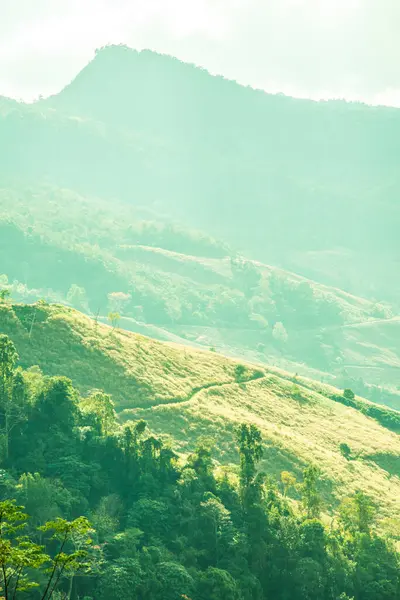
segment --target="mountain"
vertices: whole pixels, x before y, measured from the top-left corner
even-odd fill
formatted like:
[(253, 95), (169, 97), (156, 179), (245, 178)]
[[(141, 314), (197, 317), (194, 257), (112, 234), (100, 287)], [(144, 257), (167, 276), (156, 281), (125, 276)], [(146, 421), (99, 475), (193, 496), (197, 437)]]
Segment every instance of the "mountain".
[(361, 296), (398, 303), (399, 293), (395, 275), (399, 267), (397, 234), (400, 219), (397, 198), (399, 183), (397, 164), (400, 122), (400, 110), (342, 102), (315, 102), (267, 94), (209, 74), (201, 69), (149, 51), (137, 52), (124, 47), (111, 46), (100, 50), (93, 61), (59, 94), (28, 107), (3, 100), (0, 104), (0, 143), (8, 152), (0, 170), (5, 177), (13, 174), (30, 182), (45, 179), (55, 185), (110, 199), (117, 197), (136, 206), (144, 206), (225, 240), (251, 258), (272, 264)]
[[(351, 390), (340, 391), (275, 369), (260, 369), (207, 352), (191, 351), (102, 325), (75, 311), (41, 301), (34, 305), (0, 303), (1, 445), (0, 505), (2, 534), (0, 589), (4, 597), (25, 598), (49, 597), (96, 600), (142, 599), (167, 600), (223, 598), (227, 600), (284, 600), (295, 597), (299, 600), (398, 600), (400, 589), (399, 562), (399, 448), (400, 414), (355, 397)], [(104, 383), (107, 391), (115, 391), (117, 404), (96, 385)]]
[(400, 110), (341, 102), (315, 102), (271, 95), (210, 75), (206, 71), (148, 51), (136, 52), (124, 47), (106, 47), (98, 52), (95, 58), (62, 92), (45, 103), (67, 114), (90, 118), (117, 131), (130, 131), (147, 140), (159, 140), (161, 148), (156, 157), (149, 154), (149, 167), (157, 176), (156, 187), (162, 179), (165, 188), (160, 199), (158, 189), (147, 190), (161, 207), (239, 246), (254, 258), (273, 263), (358, 294), (393, 300), (399, 297), (393, 275), (398, 267), (399, 250), (397, 236), (400, 220), (397, 196), (399, 185), (398, 170)]
[(2, 152), (0, 202), (0, 287), (8, 287), (17, 301), (31, 302), (40, 298), (72, 305), (104, 321), (110, 311), (120, 312), (125, 328), (191, 345), (216, 348), (221, 352), (241, 359), (275, 365), (343, 387), (349, 387), (377, 402), (400, 408), (398, 324), (398, 220), (396, 153), (398, 111), (341, 102), (319, 103), (269, 95), (228, 81), (170, 57), (118, 47), (107, 47), (58, 95), (29, 106), (0, 98), (0, 148)]
[[(317, 463), (321, 469), (325, 499), (330, 511), (340, 498), (358, 488), (362, 489), (382, 506), (383, 516), (387, 517), (399, 511), (400, 471), (398, 463), (400, 423), (400, 413), (379, 406), (360, 398), (346, 398), (338, 389), (274, 368), (260, 367), (228, 359), (215, 353), (186, 348), (175, 344), (167, 344), (95, 322), (77, 311), (60, 306), (41, 303), (34, 305), (0, 305), (0, 333), (5, 333), (13, 340), (20, 356), (20, 365), (26, 369), (38, 365), (49, 376), (62, 374), (69, 377), (83, 395), (98, 387), (112, 395), (121, 421), (145, 419), (154, 433), (170, 439), (181, 453), (186, 454), (194, 449), (200, 436), (213, 438), (216, 455), (221, 464), (229, 464), (237, 459), (233, 438), (235, 428), (240, 422), (255, 423), (262, 432), (265, 443), (265, 460), (262, 467), (276, 479), (282, 470), (299, 474), (307, 463)], [(340, 444), (348, 444), (353, 460), (343, 457)]]

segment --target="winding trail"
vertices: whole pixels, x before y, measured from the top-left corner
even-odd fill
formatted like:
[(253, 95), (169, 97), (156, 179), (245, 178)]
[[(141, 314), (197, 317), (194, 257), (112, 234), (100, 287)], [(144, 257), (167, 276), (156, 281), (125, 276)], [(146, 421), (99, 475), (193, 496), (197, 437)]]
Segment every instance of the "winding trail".
[(269, 376), (265, 373), (262, 375), (256, 374), (244, 380), (239, 381), (233, 380), (222, 382), (210, 383), (195, 387), (186, 398), (180, 401), (178, 400), (161, 402), (153, 405), (148, 408), (152, 408), (153, 410), (161, 408), (165, 406), (171, 407), (175, 406), (179, 407), (183, 406), (187, 406), (193, 402), (199, 394), (200, 394), (204, 391), (236, 385), (251, 383), (253, 381), (260, 381), (265, 379)]

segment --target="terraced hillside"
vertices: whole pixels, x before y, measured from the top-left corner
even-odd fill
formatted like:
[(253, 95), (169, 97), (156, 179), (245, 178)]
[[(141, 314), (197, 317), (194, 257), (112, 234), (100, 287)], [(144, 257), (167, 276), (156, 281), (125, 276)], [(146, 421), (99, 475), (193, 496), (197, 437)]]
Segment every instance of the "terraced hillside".
[[(83, 394), (93, 388), (102, 388), (113, 395), (121, 420), (145, 418), (154, 432), (172, 439), (182, 454), (192, 450), (201, 435), (214, 438), (216, 458), (223, 464), (230, 464), (235, 457), (234, 430), (236, 425), (244, 421), (254, 423), (262, 430), (266, 447), (264, 469), (275, 478), (284, 470), (299, 474), (304, 464), (311, 462), (320, 466), (323, 475), (326, 510), (331, 510), (342, 496), (358, 488), (366, 490), (378, 504), (385, 502), (384, 517), (397, 514), (400, 509), (400, 413), (380, 407), (360, 398), (344, 397), (342, 391), (274, 368), (260, 368), (228, 359), (218, 354), (155, 341), (139, 335), (100, 324), (72, 309), (40, 303), (35, 305), (0, 305), (0, 332), (8, 334), (14, 342), (20, 355), (20, 364), (26, 368), (36, 364), (48, 375), (62, 374), (68, 376)], [(340, 444), (347, 444), (351, 453), (345, 457)]]

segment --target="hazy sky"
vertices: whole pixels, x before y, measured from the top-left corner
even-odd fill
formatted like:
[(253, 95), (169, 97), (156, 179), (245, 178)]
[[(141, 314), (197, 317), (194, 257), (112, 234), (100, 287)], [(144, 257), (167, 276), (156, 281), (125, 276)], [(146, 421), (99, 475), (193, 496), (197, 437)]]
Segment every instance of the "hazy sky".
[(123, 42), (137, 49), (151, 48), (203, 66), (211, 71), (266, 90), (311, 97), (343, 97), (400, 106), (400, 0), (0, 0), (0, 94), (29, 99), (58, 91), (91, 59), (96, 48), (106, 44)]

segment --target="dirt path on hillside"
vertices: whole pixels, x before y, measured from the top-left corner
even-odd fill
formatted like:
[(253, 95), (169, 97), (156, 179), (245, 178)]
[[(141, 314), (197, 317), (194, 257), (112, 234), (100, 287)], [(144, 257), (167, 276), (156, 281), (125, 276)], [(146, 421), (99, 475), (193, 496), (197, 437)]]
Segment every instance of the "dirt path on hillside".
[(200, 394), (204, 391), (236, 385), (246, 384), (255, 381), (260, 381), (267, 378), (267, 374), (262, 376), (258, 375), (254, 375), (244, 380), (240, 381), (231, 380), (226, 382), (219, 382), (204, 384), (205, 385), (193, 388), (189, 395), (181, 401), (168, 401), (153, 405), (152, 408), (155, 409), (165, 406), (171, 407), (176, 406), (186, 406), (193, 402), (199, 394)]

